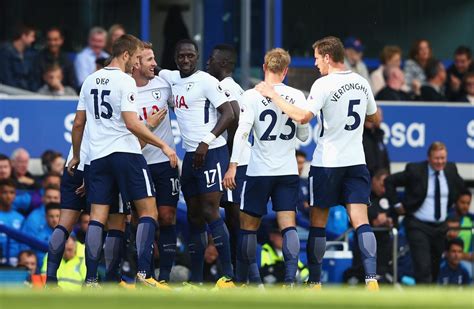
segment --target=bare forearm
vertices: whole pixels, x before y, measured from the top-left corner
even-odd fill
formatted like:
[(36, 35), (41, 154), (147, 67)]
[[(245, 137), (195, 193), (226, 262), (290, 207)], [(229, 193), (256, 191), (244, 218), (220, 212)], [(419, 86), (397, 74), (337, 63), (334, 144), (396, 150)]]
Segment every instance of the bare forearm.
[(142, 147), (147, 144), (150, 144), (160, 148), (163, 148), (166, 144), (160, 139), (156, 136), (142, 123), (137, 120), (136, 122), (127, 125), (128, 130), (138, 138)]
[(84, 129), (85, 127), (85, 123), (77, 123), (75, 122), (73, 126), (72, 133), (72, 139), (73, 155), (76, 159), (80, 157), (80, 149), (82, 141)]
[(313, 115), (312, 113), (287, 102), (279, 95), (275, 92), (275, 93), (270, 99), (286, 114), (292, 119), (298, 122), (299, 123), (303, 124), (307, 123), (312, 119)]
[(229, 111), (224, 113), (221, 113), (221, 115), (218, 121), (215, 126), (211, 131), (211, 133), (215, 135), (216, 137), (219, 136), (226, 130), (231, 126), (235, 118), (234, 114), (232, 110)]

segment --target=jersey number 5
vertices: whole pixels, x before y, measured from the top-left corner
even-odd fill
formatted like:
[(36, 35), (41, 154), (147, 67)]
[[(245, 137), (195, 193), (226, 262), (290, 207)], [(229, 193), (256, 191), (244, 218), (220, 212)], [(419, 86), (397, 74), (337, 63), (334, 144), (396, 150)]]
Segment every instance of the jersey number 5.
[(109, 103), (104, 100), (105, 96), (106, 96), (110, 95), (111, 91), (109, 90), (102, 90), (101, 95), (101, 101), (100, 105), (106, 109), (106, 112), (102, 111), (99, 115), (99, 107), (98, 96), (99, 94), (98, 89), (91, 89), (91, 93), (94, 97), (94, 111), (95, 119), (100, 119), (100, 117), (107, 119), (111, 119), (113, 111), (112, 107)]
[(349, 101), (348, 112), (348, 117), (353, 117), (354, 119), (354, 123), (351, 125), (345, 125), (344, 129), (350, 131), (354, 130), (358, 128), (361, 122), (361, 119), (359, 114), (355, 111), (354, 110), (354, 106), (360, 104), (360, 100), (351, 100)]

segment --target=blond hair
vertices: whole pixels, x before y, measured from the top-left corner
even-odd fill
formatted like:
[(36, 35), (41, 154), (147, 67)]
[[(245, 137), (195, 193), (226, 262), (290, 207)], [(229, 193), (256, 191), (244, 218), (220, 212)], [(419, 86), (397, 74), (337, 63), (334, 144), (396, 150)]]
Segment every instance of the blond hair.
[(266, 69), (273, 73), (282, 73), (289, 65), (291, 61), (291, 58), (288, 52), (281, 48), (275, 48), (268, 51), (265, 55), (264, 62)]

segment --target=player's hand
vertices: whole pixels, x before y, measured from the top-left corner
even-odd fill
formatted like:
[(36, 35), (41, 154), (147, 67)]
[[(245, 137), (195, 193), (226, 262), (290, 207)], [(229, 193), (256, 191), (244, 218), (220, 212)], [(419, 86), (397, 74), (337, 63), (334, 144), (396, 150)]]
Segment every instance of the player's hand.
[(272, 85), (269, 84), (265, 82), (261, 82), (255, 86), (255, 90), (257, 90), (262, 96), (270, 98), (274, 97), (274, 96), (276, 93)]
[(158, 127), (159, 125), (164, 119), (167, 113), (167, 109), (165, 108), (164, 108), (162, 109), (148, 117), (147, 122), (152, 128), (149, 128), (153, 130), (152, 131)]
[(461, 87), (462, 82), (461, 79), (460, 79), (453, 75), (451, 75), (450, 78), (450, 82), (451, 88), (455, 91), (459, 91)]
[(79, 165), (81, 159), (73, 157), (69, 162), (67, 166), (67, 170), (69, 174), (69, 175), (73, 176), (75, 171)]
[(222, 182), (225, 189), (235, 190), (234, 189), (236, 188), (235, 175), (236, 177), (237, 164), (233, 163), (230, 163), (229, 167), (226, 173)]
[(169, 158), (171, 167), (174, 168), (177, 166), (178, 162), (178, 158), (176, 152), (170, 147), (166, 145), (166, 146), (162, 148), (163, 153)]
[(198, 169), (202, 167), (204, 163), (205, 159), (205, 157), (208, 151), (209, 145), (203, 142), (200, 142), (195, 152), (193, 160), (193, 168)]
[(85, 185), (84, 180), (82, 184), (82, 185), (75, 190), (75, 194), (81, 196), (79, 197), (84, 197), (86, 193), (85, 189)]

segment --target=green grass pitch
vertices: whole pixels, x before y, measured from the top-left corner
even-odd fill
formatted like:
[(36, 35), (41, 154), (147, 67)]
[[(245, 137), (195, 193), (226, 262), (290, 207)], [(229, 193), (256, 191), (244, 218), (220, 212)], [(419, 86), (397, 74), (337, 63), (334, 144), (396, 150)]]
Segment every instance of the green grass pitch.
[(453, 308), (474, 309), (474, 290), (471, 286), (462, 289), (434, 287), (397, 289), (392, 287), (381, 287), (381, 291), (377, 293), (370, 293), (361, 288), (343, 287), (325, 287), (321, 292), (307, 291), (301, 288), (290, 290), (272, 288), (264, 290), (250, 289), (238, 289), (214, 292), (208, 289), (196, 292), (183, 291), (163, 292), (148, 289), (131, 291), (111, 288), (75, 293), (52, 290), (40, 290), (0, 288), (0, 309), (90, 309), (94, 308), (109, 309), (117, 309), (124, 308), (131, 309), (166, 308), (212, 309), (216, 308), (225, 309), (235, 308), (239, 309), (256, 308), (260, 309), (271, 308), (327, 308), (332, 309), (341, 308), (345, 309), (354, 308)]

